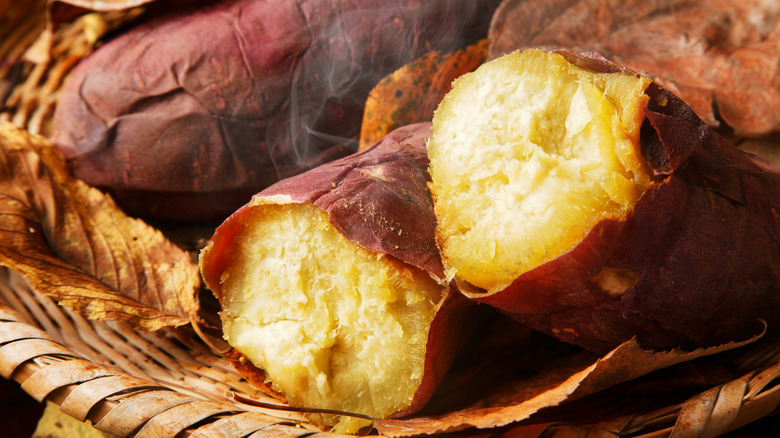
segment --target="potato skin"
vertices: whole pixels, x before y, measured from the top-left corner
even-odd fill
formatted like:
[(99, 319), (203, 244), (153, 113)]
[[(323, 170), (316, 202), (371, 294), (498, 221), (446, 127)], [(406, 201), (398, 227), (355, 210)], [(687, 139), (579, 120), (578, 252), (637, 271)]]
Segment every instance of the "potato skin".
[(371, 148), (325, 164), (309, 171), (280, 181), (256, 194), (251, 201), (236, 211), (218, 227), (201, 257), (201, 268), (207, 285), (219, 296), (219, 279), (227, 264), (232, 244), (243, 216), (257, 205), (268, 203), (312, 203), (328, 213), (330, 221), (342, 234), (355, 243), (379, 253), (386, 254), (425, 271), (440, 279), (444, 278), (443, 267), (435, 241), (436, 219), (432, 209), (432, 202), (427, 184), (430, 180), (427, 170), (428, 160), (424, 144), (431, 131), (431, 123), (419, 123), (396, 129)]
[[(442, 283), (444, 277), (443, 266), (434, 240), (436, 221), (428, 185), (430, 178), (427, 172), (428, 161), (425, 145), (431, 131), (431, 123), (420, 123), (396, 129), (372, 147), (279, 182), (258, 193), (250, 202), (238, 210), (217, 228), (207, 247), (201, 252), (200, 267), (206, 284), (221, 300), (220, 277), (226, 268), (241, 220), (251, 209), (264, 204), (311, 203), (325, 211), (334, 227), (352, 242), (396, 260), (400, 269), (421, 269)], [(466, 341), (481, 317), (474, 317), (475, 303), (454, 290), (447, 289), (439, 304), (429, 331), (423, 379), (415, 394), (412, 404), (396, 415), (409, 414), (423, 407), (443, 377), (460, 348)], [(262, 375), (242, 362), (242, 370), (253, 380)]]
[[(694, 348), (745, 339), (761, 332), (765, 321), (770, 335), (777, 331), (780, 302), (780, 173), (778, 169), (742, 152), (702, 122), (682, 101), (653, 83), (646, 93), (651, 97), (639, 140), (649, 169), (659, 178), (641, 197), (630, 214), (622, 220), (603, 220), (571, 251), (518, 277), (507, 289), (489, 295), (473, 288), (466, 294), (475, 300), (491, 305), (531, 327), (601, 354), (634, 337), (645, 347), (660, 349), (680, 346)], [(567, 53), (569, 60), (595, 70), (617, 68), (596, 58)]]
[(469, 0), (452, 9), (447, 0), (382, 2), (377, 0), (317, 1), (226, 0), (218, 2), (197, 2), (193, 8), (184, 7), (134, 27), (98, 49), (75, 68), (56, 108), (52, 140), (66, 155), (74, 175), (92, 185), (108, 189), (129, 213), (156, 219), (221, 221), (253, 195), (274, 182), (355, 151), (364, 103), (370, 88), (384, 76), (431, 49), (450, 50), (484, 37), (496, 0)]

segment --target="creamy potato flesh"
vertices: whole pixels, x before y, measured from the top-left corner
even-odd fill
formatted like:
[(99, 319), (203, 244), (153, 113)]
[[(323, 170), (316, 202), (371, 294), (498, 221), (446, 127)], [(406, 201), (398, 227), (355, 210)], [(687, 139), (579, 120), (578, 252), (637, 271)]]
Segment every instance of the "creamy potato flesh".
[[(426, 274), (399, 267), (399, 263), (350, 242), (329, 223), (324, 212), (310, 203), (255, 207), (243, 218), (236, 246), (222, 278), (223, 331), (227, 341), (266, 373), (273, 386), (288, 397), (292, 404), (314, 408), (333, 409), (383, 418), (407, 407), (422, 379), (429, 327), (443, 289)], [(367, 422), (351, 417), (328, 417), (340, 432), (353, 432)]]
[(491, 292), (503, 289), (520, 275), (569, 251), (603, 218), (624, 218), (651, 182), (638, 151), (639, 130), (648, 100), (644, 93), (650, 80), (628, 72), (594, 73), (577, 67), (558, 54), (533, 49), (503, 56), (458, 79), (435, 113), (432, 136), (428, 146), (435, 210), (439, 223), (437, 237), (449, 275)]

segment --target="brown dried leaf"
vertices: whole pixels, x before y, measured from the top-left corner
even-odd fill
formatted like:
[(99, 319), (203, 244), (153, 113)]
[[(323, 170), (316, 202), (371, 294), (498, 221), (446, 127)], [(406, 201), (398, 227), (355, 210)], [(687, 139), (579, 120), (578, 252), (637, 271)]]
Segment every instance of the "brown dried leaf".
[(676, 349), (662, 352), (643, 350), (633, 338), (601, 357), (583, 350), (564, 347), (562, 343), (550, 343), (541, 348), (537, 345), (526, 345), (518, 349), (518, 354), (495, 358), (488, 366), (480, 369), (455, 370), (450, 380), (443, 383), (439, 393), (434, 396), (431, 408), (420, 414), (405, 418), (376, 420), (375, 425), (382, 435), (396, 437), (431, 434), (475, 428), (479, 429), (501, 427), (527, 419), (543, 409), (578, 400), (652, 372), (701, 357), (716, 354), (752, 343), (758, 339), (760, 335), (747, 340), (689, 352)]
[(6, 123), (0, 126), (0, 255), (0, 263), (21, 273), (40, 291), (73, 308), (92, 319), (124, 321), (139, 329), (150, 330), (189, 323), (199, 308), (196, 295), (200, 282), (198, 269), (188, 254), (171, 243), (158, 231), (141, 221), (126, 216), (109, 197), (68, 175), (65, 162), (59, 153), (44, 140)]
[(518, 49), (533, 47), (557, 48), (561, 47), (599, 52), (610, 60), (651, 77), (688, 103), (700, 117), (712, 126), (729, 125), (740, 136), (760, 136), (780, 130), (780, 66), (776, 61), (780, 55), (780, 11), (775, 0), (661, 0), (650, 2), (639, 0), (605, 2), (601, 0), (505, 0), (495, 13), (489, 36), (491, 41), (490, 58)]
[(455, 52), (449, 53), (433, 51), (402, 67), (381, 80), (370, 92), (366, 101), (360, 135), (359, 150), (367, 148), (380, 140), (396, 128), (414, 123), (430, 121), (434, 111), (445, 94), (450, 90), (452, 81), (463, 74), (472, 71), (482, 64), (487, 56), (488, 40), (483, 40)]

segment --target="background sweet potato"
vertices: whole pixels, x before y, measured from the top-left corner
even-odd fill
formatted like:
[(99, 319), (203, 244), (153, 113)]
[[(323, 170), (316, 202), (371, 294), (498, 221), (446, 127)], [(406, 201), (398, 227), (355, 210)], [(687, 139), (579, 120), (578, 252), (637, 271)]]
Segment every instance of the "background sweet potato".
[(400, 0), (389, 2), (372, 0), (262, 1), (226, 0), (203, 3), (155, 18), (124, 33), (98, 49), (75, 69), (56, 110), (53, 142), (65, 152), (75, 176), (95, 186), (109, 189), (128, 212), (155, 218), (182, 220), (221, 220), (269, 184), (355, 150), (365, 99), (371, 87), (387, 74), (430, 50), (452, 50), (484, 37), (497, 0), (427, 1)]

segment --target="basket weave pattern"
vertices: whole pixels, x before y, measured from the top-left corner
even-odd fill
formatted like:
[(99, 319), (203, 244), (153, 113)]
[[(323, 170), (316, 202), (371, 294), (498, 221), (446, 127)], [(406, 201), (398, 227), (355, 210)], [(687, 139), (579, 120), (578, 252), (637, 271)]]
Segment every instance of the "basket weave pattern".
[[(89, 420), (98, 429), (117, 436), (152, 437), (234, 437), (336, 435), (318, 428), (302, 415), (248, 384), (225, 358), (213, 352), (191, 329), (166, 329), (151, 333), (138, 332), (120, 323), (89, 321), (32, 289), (26, 279), (13, 271), (0, 267), (0, 373), (4, 378), (18, 382), (35, 400), (57, 403), (64, 412), (82, 421)], [(740, 360), (743, 377), (705, 391), (683, 403), (656, 410), (606, 420), (584, 419), (576, 425), (554, 422), (543, 424), (519, 424), (511, 430), (514, 436), (539, 436), (543, 430), (549, 436), (572, 436), (713, 437), (776, 412), (780, 406), (780, 386), (775, 382), (780, 375), (780, 343), (753, 349)], [(9, 121), (35, 134), (47, 135), (59, 92), (71, 69), (93, 49), (81, 19), (59, 27), (53, 36), (50, 60), (34, 63), (21, 61), (46, 26), (45, 0), (0, 2), (0, 121)], [(122, 15), (102, 14), (102, 18), (110, 25), (121, 21)], [(233, 396), (237, 394), (267, 407), (243, 404)]]
[[(120, 323), (90, 321), (64, 307), (60, 307), (49, 298), (33, 290), (25, 278), (13, 271), (2, 268), (0, 278), (0, 375), (19, 382), (24, 390), (38, 401), (48, 400), (59, 405), (64, 412), (82, 421), (89, 419), (99, 429), (118, 436), (156, 437), (175, 436), (186, 428), (195, 436), (246, 436), (258, 430), (290, 436), (307, 435), (321, 431), (299, 414), (286, 409), (280, 402), (256, 390), (241, 377), (227, 360), (214, 353), (194, 334), (181, 329), (166, 329), (151, 333), (137, 332)], [(233, 394), (271, 405), (278, 405), (279, 409), (258, 408), (234, 401)], [(209, 424), (190, 429), (205, 419), (210, 419)]]

